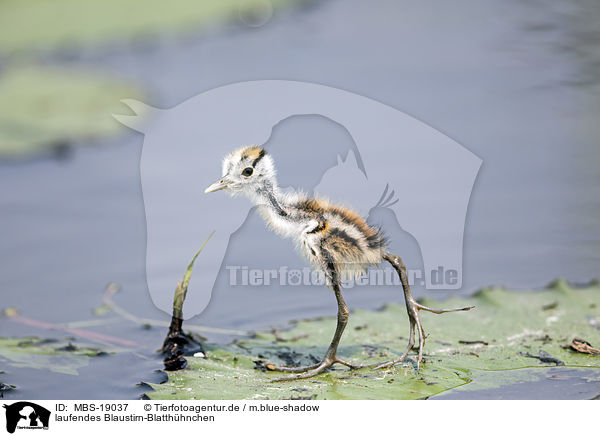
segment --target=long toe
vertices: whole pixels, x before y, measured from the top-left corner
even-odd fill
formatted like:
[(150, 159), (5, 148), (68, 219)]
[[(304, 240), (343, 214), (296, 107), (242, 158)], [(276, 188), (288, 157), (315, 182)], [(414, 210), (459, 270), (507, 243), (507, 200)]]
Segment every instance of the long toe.
[(361, 365), (359, 364), (354, 364), (350, 362), (343, 360), (339, 358), (335, 358), (335, 363), (339, 363), (348, 367), (351, 369), (358, 369), (363, 368), (372, 367), (372, 365), (366, 364)]
[(333, 365), (336, 362), (332, 360), (327, 360), (329, 361), (324, 361), (320, 363), (317, 367), (308, 371), (295, 374), (288, 376), (276, 378), (271, 381), (273, 382), (278, 382), (296, 380), (309, 378), (317, 375), (324, 371)]
[(389, 368), (404, 361), (404, 357), (398, 359), (382, 363), (375, 366), (374, 365), (374, 369), (382, 369)]
[(299, 373), (308, 371), (317, 368), (320, 364), (321, 366), (321, 362), (320, 362), (313, 365), (296, 367), (291, 367), (272, 365), (267, 365), (267, 369), (271, 371), (287, 372), (292, 373)]

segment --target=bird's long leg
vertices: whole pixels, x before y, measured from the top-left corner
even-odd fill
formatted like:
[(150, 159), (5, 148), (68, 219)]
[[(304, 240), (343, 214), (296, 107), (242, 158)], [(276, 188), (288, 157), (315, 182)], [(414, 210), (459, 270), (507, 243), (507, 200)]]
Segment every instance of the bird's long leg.
[(386, 254), (383, 258), (388, 261), (397, 272), (399, 274), (404, 293), (406, 306), (410, 324), (410, 334), (408, 346), (405, 352), (397, 359), (382, 363), (376, 366), (376, 369), (390, 367), (404, 361), (404, 360), (414, 345), (415, 341), (415, 329), (417, 329), (419, 336), (419, 347), (417, 363), (417, 371), (421, 365), (426, 336), (419, 317), (419, 310), (425, 310), (433, 313), (440, 314), (449, 312), (464, 311), (471, 310), (474, 306), (452, 309), (433, 309), (417, 303), (411, 293), (405, 266), (402, 260), (399, 256), (391, 254)]
[[(342, 364), (354, 369), (360, 367), (340, 359), (337, 355), (337, 349), (344, 330), (349, 320), (349, 311), (341, 293), (341, 289), (337, 280), (332, 280), (332, 288), (335, 294), (338, 306), (336, 329), (333, 338), (327, 351), (324, 357), (320, 363), (306, 367), (295, 368), (285, 367), (275, 367), (274, 370), (299, 373), (293, 375), (275, 379), (272, 381), (282, 381), (308, 378), (318, 374), (336, 363)], [(336, 273), (332, 275), (336, 278)]]

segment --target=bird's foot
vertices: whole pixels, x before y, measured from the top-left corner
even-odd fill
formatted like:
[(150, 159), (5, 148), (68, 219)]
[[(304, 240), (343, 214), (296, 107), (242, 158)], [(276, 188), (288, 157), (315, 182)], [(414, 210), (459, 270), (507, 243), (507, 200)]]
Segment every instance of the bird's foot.
[(400, 358), (380, 364), (375, 368), (383, 368), (392, 366), (403, 361), (411, 350), (415, 343), (415, 328), (418, 332), (419, 336), (419, 341), (417, 365), (417, 371), (419, 370), (423, 357), (423, 351), (426, 337), (419, 316), (419, 310), (425, 310), (437, 314), (447, 313), (448, 312), (467, 311), (475, 307), (471, 306), (453, 309), (433, 309), (418, 303), (412, 295), (407, 274), (405, 265), (399, 256), (392, 254), (387, 254), (382, 257), (389, 262), (399, 275), (404, 293), (406, 306), (410, 324), (409, 333), (410, 333), (408, 346), (406, 350)]
[(329, 368), (336, 363), (338, 363), (347, 366), (351, 369), (357, 369), (362, 366), (352, 364), (352, 363), (345, 361), (336, 356), (332, 357), (326, 357), (320, 362), (316, 364), (308, 366), (296, 367), (274, 366), (272, 370), (277, 371), (296, 373), (292, 375), (283, 377), (276, 378), (271, 381), (275, 382), (285, 381), (309, 378), (319, 374)]
[(408, 298), (406, 302), (407, 310), (409, 317), (410, 325), (409, 340), (407, 348), (402, 355), (398, 358), (390, 361), (375, 365), (373, 369), (381, 369), (391, 367), (403, 362), (415, 344), (415, 330), (418, 331), (419, 338), (418, 355), (416, 365), (416, 370), (418, 371), (423, 360), (423, 352), (426, 339), (426, 336), (420, 320), (419, 313), (420, 310), (425, 310), (437, 314), (441, 314), (450, 312), (467, 311), (475, 307), (473, 306), (469, 306), (461, 308), (451, 309), (433, 309), (418, 303), (412, 298)]

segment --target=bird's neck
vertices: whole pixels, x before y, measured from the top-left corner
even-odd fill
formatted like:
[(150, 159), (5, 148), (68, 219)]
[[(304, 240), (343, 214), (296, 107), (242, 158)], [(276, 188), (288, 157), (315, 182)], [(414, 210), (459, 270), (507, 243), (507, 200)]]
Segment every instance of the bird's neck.
[(254, 204), (267, 208), (277, 215), (282, 216), (287, 216), (288, 214), (284, 198), (280, 191), (276, 181), (266, 181), (256, 192), (252, 199)]

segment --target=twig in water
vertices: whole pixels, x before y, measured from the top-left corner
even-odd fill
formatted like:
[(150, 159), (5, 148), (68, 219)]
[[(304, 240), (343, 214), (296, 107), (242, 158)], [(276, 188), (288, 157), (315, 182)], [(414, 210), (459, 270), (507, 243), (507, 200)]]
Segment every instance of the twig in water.
[(546, 352), (542, 350), (539, 350), (539, 354), (537, 356), (529, 353), (519, 353), (523, 356), (537, 359), (544, 363), (554, 363), (558, 366), (564, 366), (564, 362), (558, 359), (551, 356)]

